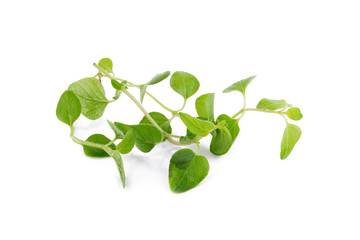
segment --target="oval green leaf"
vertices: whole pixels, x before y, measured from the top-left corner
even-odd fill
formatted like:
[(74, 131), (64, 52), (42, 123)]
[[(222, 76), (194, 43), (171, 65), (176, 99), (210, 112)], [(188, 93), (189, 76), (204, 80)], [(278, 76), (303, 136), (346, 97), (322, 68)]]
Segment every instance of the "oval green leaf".
[(251, 76), (251, 77), (241, 80), (233, 84), (224, 90), (223, 89), (223, 93), (226, 93), (234, 91), (240, 91), (244, 96), (247, 87), (252, 81), (256, 76)]
[(258, 109), (267, 110), (274, 110), (281, 109), (287, 107), (287, 104), (285, 100), (273, 100), (264, 98), (260, 100), (256, 108)]
[(135, 143), (136, 137), (135, 133), (133, 129), (130, 129), (125, 135), (122, 141), (117, 145), (116, 149), (122, 154), (126, 154), (130, 152), (133, 148)]
[(158, 83), (164, 80), (170, 75), (170, 71), (166, 71), (164, 72), (156, 75), (146, 84), (149, 85), (153, 85)]
[(112, 67), (113, 69), (113, 63), (111, 59), (107, 58), (104, 58), (100, 60), (98, 64), (98, 66), (99, 66), (106, 71), (110, 73), (113, 73)]
[(286, 159), (290, 154), (293, 149), (295, 145), (299, 139), (302, 133), (300, 128), (298, 126), (291, 124), (287, 124), (287, 126), (283, 134), (283, 137), (281, 143), (281, 151), (280, 155), (281, 159), (282, 160)]
[(74, 93), (79, 98), (81, 105), (82, 110), (82, 114), (86, 117), (92, 120), (95, 120), (101, 117), (106, 107), (109, 102), (106, 98), (104, 89), (102, 85), (98, 79), (91, 77), (93, 78), (85, 78), (71, 84), (68, 89)]
[(121, 90), (121, 89), (123, 85), (123, 84), (117, 81), (118, 80), (111, 79), (111, 85), (117, 90)]
[(214, 120), (214, 93), (210, 93), (202, 95), (196, 99), (195, 104), (196, 110), (199, 117), (203, 117), (208, 119), (209, 121), (213, 122)]
[(291, 107), (293, 108), (289, 108), (286, 113), (287, 116), (291, 119), (296, 121), (302, 119), (303, 116), (299, 108), (295, 107)]
[[(166, 132), (170, 134), (172, 133), (172, 129), (170, 124), (170, 120), (161, 113), (159, 112), (150, 112), (149, 114), (159, 126), (161, 128)], [(152, 124), (145, 115), (140, 122), (140, 124)]]
[(58, 102), (56, 111), (56, 115), (59, 120), (70, 126), (72, 126), (75, 121), (77, 120), (81, 113), (81, 104), (79, 100), (76, 95), (72, 92), (68, 90), (66, 90), (61, 96)]
[(200, 84), (196, 77), (189, 73), (180, 71), (178, 71), (172, 74), (170, 81), (170, 85), (173, 90), (182, 96), (185, 100), (187, 99), (196, 93), (199, 88)]
[(233, 142), (232, 137), (228, 129), (226, 128), (220, 128), (222, 129), (218, 129), (214, 130), (216, 131), (212, 138), (210, 145), (210, 152), (216, 155), (223, 155), (227, 153), (231, 147)]
[[(107, 157), (110, 155), (102, 149), (101, 148), (84, 145), (83, 144), (83, 149), (86, 156), (93, 157)], [(93, 143), (105, 145), (112, 141), (105, 136), (101, 134), (94, 134), (90, 136), (86, 141)], [(113, 143), (109, 145), (109, 149), (110, 148), (114, 150), (116, 149), (116, 147), (114, 143)]]
[(240, 131), (239, 125), (238, 124), (239, 120), (238, 119), (234, 119), (225, 114), (221, 114), (223, 115), (219, 115), (216, 121), (218, 123), (225, 121), (226, 123), (226, 127), (229, 131), (232, 137), (232, 142), (234, 142), (238, 135)]
[(209, 164), (206, 158), (200, 155), (196, 155), (192, 150), (188, 149), (182, 149), (174, 153), (170, 161), (169, 172), (169, 185), (171, 190), (175, 193), (182, 193), (187, 191), (193, 188), (199, 184), (207, 175), (209, 171)]
[(188, 114), (184, 113), (179, 113), (179, 115), (181, 119), (186, 126), (193, 134), (203, 137), (207, 136), (212, 130), (214, 130), (215, 125), (211, 122), (193, 117)]

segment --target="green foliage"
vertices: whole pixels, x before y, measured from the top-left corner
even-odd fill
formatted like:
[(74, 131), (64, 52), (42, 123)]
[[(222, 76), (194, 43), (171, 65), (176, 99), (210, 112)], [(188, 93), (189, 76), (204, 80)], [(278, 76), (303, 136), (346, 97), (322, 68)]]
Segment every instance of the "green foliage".
[[(83, 145), (83, 149), (86, 156), (93, 157), (108, 157), (109, 155), (108, 153), (101, 148), (93, 146)], [(92, 134), (86, 141), (88, 142), (97, 144), (102, 145), (100, 144), (105, 145), (111, 142), (112, 141), (105, 136), (101, 134)], [(116, 147), (114, 143), (111, 143), (108, 147), (114, 150), (116, 149)]]
[[(171, 158), (169, 168), (169, 185), (171, 190), (176, 193), (185, 192), (197, 186), (207, 175), (209, 171), (209, 162), (204, 156), (199, 155), (202, 139), (210, 134), (211, 139), (210, 146), (210, 152), (215, 155), (223, 155), (227, 153), (240, 133), (239, 122), (247, 111), (265, 112), (279, 115), (285, 119), (287, 125), (282, 138), (280, 158), (284, 159), (288, 157), (301, 135), (301, 131), (298, 126), (288, 123), (288, 119), (297, 121), (303, 117), (299, 108), (293, 107), (282, 100), (261, 99), (256, 108), (246, 108), (246, 100), (243, 105), (232, 101), (229, 105), (240, 108), (233, 117), (221, 113), (215, 120), (214, 115), (214, 93), (204, 94), (196, 98), (195, 107), (198, 117), (194, 117), (186, 113), (182, 112), (188, 99), (198, 91), (200, 84), (196, 77), (189, 73), (180, 71), (174, 72), (170, 79), (170, 87), (184, 98), (184, 106), (179, 110), (174, 110), (168, 107), (151, 94), (146, 92), (148, 86), (157, 84), (164, 80), (170, 75), (169, 71), (158, 74), (145, 84), (138, 84), (123, 80), (113, 75), (113, 62), (108, 58), (103, 58), (99, 63), (93, 65), (100, 71), (94, 77), (84, 78), (71, 84), (61, 96), (56, 107), (56, 115), (59, 120), (70, 126), (70, 137), (76, 143), (82, 145), (85, 155), (92, 157), (111, 157), (115, 162), (119, 172), (123, 187), (125, 187), (125, 173), (123, 155), (131, 152), (135, 146), (144, 153), (150, 152), (156, 145), (166, 141), (177, 146), (184, 146), (195, 144), (198, 148), (196, 153), (189, 149), (181, 149), (174, 153)], [(113, 141), (101, 134), (93, 134), (87, 140), (82, 140), (76, 137), (73, 124), (79, 117), (81, 113), (90, 120), (99, 119), (103, 114), (107, 105), (118, 100), (122, 92), (124, 97), (128, 97), (143, 114), (141, 121), (133, 125), (107, 121), (115, 136)], [(162, 112), (148, 112), (142, 104), (145, 94), (149, 95), (159, 106), (165, 109), (172, 116), (166, 117)], [(247, 87), (256, 76), (252, 76), (237, 82), (225, 89), (224, 93), (235, 91), (242, 92), (245, 101), (245, 94)], [(179, 117), (186, 128), (186, 136), (180, 136), (173, 134), (172, 120)], [(110, 100), (106, 99), (105, 90), (101, 81), (110, 80), (112, 86), (115, 90), (115, 96)], [(137, 88), (140, 92), (139, 101), (127, 90), (131, 88)], [(134, 111), (123, 108), (119, 108), (120, 117), (125, 117)], [(167, 91), (166, 96), (171, 98)]]
[(131, 130), (128, 130), (123, 139), (117, 146), (116, 148), (120, 153), (125, 154), (129, 153), (133, 148), (135, 144), (136, 136), (135, 132), (133, 129), (129, 129)]
[(119, 152), (117, 151), (112, 151), (111, 157), (114, 159), (118, 169), (122, 183), (124, 189), (125, 187), (125, 172), (123, 164), (123, 161), (121, 156)]
[(199, 117), (203, 117), (212, 122), (214, 121), (214, 93), (210, 93), (202, 95), (196, 99), (195, 106)]
[(135, 133), (136, 137), (135, 146), (141, 151), (146, 153), (151, 151), (155, 146), (157, 144), (161, 142), (162, 140), (162, 134), (157, 128), (152, 125), (146, 124), (132, 125), (128, 125), (117, 122), (115, 122), (115, 126), (120, 129), (120, 130), (126, 134), (130, 129), (133, 129)]
[[(158, 112), (150, 112), (149, 114), (155, 121), (160, 127), (162, 129), (166, 132), (170, 134), (172, 133), (172, 129), (170, 124), (170, 120), (163, 115), (162, 113)], [(147, 124), (151, 125), (151, 123), (145, 115), (140, 122), (140, 124)]]
[(302, 119), (303, 116), (299, 108), (295, 107), (292, 107), (287, 110), (286, 114), (288, 117), (289, 118), (296, 121)]
[(124, 84), (122, 84), (116, 80), (112, 79), (111, 78), (111, 83), (113, 87), (117, 90), (121, 90), (121, 89), (123, 85)]
[(162, 81), (167, 78), (170, 74), (170, 73), (171, 72), (167, 71), (156, 75), (148, 82), (140, 86), (140, 101), (142, 104), (146, 91), (148, 85), (153, 85), (158, 83)]
[(169, 185), (171, 190), (175, 193), (182, 193), (187, 191), (193, 188), (199, 184), (208, 174), (209, 170), (209, 163), (205, 157), (200, 155), (196, 155), (192, 150), (188, 149), (181, 149), (174, 153), (170, 160), (169, 173)]
[(199, 119), (191, 116), (189, 114), (183, 113), (179, 113), (180, 118), (189, 130), (190, 131), (196, 135), (203, 137), (207, 136), (213, 129), (214, 131), (215, 126), (213, 123), (208, 121)]
[(58, 102), (58, 104), (56, 110), (56, 114), (58, 119), (66, 124), (70, 126), (72, 126), (75, 121), (77, 120), (81, 113), (81, 105), (79, 100), (75, 94), (73, 92), (66, 90), (61, 96)]
[(98, 66), (99, 66), (103, 69), (109, 73), (113, 73), (112, 67), (113, 69), (113, 63), (111, 59), (107, 58), (104, 58), (100, 60), (98, 64)]
[(226, 93), (234, 91), (239, 91), (244, 95), (245, 95), (245, 91), (247, 87), (252, 81), (256, 76), (251, 76), (251, 77), (244, 79), (233, 84), (224, 90), (223, 89), (223, 93)]
[(256, 108), (258, 109), (267, 110), (276, 110), (281, 109), (287, 107), (287, 104), (285, 100), (273, 100), (264, 98), (262, 99), (261, 99)]
[(300, 128), (298, 126), (291, 124), (287, 124), (287, 125), (283, 134), (283, 137), (281, 143), (281, 151), (280, 156), (281, 160), (283, 160), (287, 158), (293, 149), (295, 145), (298, 141), (302, 133)]
[(79, 98), (81, 105), (82, 110), (82, 114), (86, 117), (92, 120), (95, 120), (101, 117), (106, 107), (109, 102), (105, 96), (105, 91), (102, 85), (98, 79), (94, 78), (85, 78), (73, 83), (69, 86), (69, 90), (73, 92)]
[(184, 72), (180, 71), (178, 71), (172, 74), (170, 81), (170, 85), (173, 90), (182, 96), (185, 100), (187, 99), (196, 93), (200, 86), (200, 84), (196, 77), (189, 73)]

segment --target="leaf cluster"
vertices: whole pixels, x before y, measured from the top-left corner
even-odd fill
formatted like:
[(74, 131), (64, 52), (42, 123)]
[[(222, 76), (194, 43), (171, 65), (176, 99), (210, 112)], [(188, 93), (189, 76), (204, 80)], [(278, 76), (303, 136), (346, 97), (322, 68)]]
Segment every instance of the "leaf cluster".
[[(196, 153), (188, 148), (183, 148), (174, 153), (170, 159), (168, 176), (170, 189), (176, 193), (185, 192), (195, 187), (207, 177), (210, 168), (209, 163), (205, 156), (200, 155), (200, 140), (205, 137), (211, 137), (209, 149), (215, 155), (223, 155), (229, 152), (240, 132), (239, 121), (247, 111), (253, 111), (277, 114), (284, 118), (286, 125), (280, 145), (280, 159), (287, 159), (301, 135), (300, 127), (288, 122), (288, 119), (296, 121), (303, 117), (300, 109), (289, 104), (284, 100), (274, 100), (266, 98), (261, 99), (255, 108), (246, 108), (246, 89), (256, 76), (252, 76), (234, 83), (223, 91), (225, 93), (238, 92), (242, 94), (244, 102), (237, 113), (232, 116), (222, 113), (216, 117), (214, 109), (215, 93), (204, 94), (198, 97), (195, 102), (196, 116), (183, 112), (187, 99), (195, 95), (200, 86), (198, 79), (192, 74), (178, 70), (172, 74), (168, 71), (158, 74), (148, 81), (141, 84), (136, 84), (114, 76), (112, 59), (106, 58), (100, 60), (98, 64), (94, 64), (98, 71), (95, 77), (87, 77), (72, 83), (59, 99), (56, 110), (57, 118), (70, 127), (72, 141), (81, 145), (86, 156), (99, 158), (108, 157), (113, 158), (118, 169), (123, 186), (125, 187), (125, 172), (122, 156), (131, 152), (135, 147), (147, 154), (157, 145), (167, 141), (175, 145), (185, 147), (195, 143), (199, 149)], [(102, 117), (107, 105), (118, 100), (121, 95), (127, 95), (144, 114), (139, 123), (129, 124), (117, 121), (113, 122), (108, 120), (108, 124), (115, 134), (112, 140), (104, 135), (96, 133), (83, 140), (76, 137), (74, 124), (81, 114), (92, 121)], [(182, 108), (178, 110), (173, 110), (162, 103), (147, 91), (148, 87), (161, 82), (170, 77), (170, 87), (183, 98), (184, 103)], [(170, 119), (160, 112), (149, 112), (141, 105), (147, 95), (172, 115)], [(178, 116), (187, 129), (183, 135), (173, 135), (172, 120)], [(111, 100), (107, 99), (101, 79), (105, 77), (109, 79), (116, 93)], [(129, 87), (139, 89), (139, 100), (128, 91)]]

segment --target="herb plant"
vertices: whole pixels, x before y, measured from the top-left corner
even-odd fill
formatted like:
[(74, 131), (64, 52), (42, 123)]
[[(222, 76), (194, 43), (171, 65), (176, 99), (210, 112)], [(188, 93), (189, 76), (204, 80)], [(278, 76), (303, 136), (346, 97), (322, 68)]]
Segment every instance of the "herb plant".
[[(196, 93), (199, 88), (200, 84), (196, 77), (190, 73), (179, 71), (172, 74), (170, 78), (170, 85), (172, 89), (183, 97), (183, 107), (178, 110), (173, 110), (167, 107), (147, 91), (147, 87), (158, 83), (170, 76), (170, 72), (166, 71), (155, 76), (145, 84), (136, 84), (114, 76), (113, 69), (113, 62), (108, 58), (104, 58), (94, 65), (99, 72), (93, 77), (84, 78), (71, 84), (61, 96), (57, 105), (56, 114), (59, 120), (70, 126), (71, 138), (76, 143), (82, 145), (85, 155), (92, 157), (111, 157), (115, 160), (123, 186), (125, 188), (125, 172), (123, 164), (122, 155), (128, 154), (135, 146), (144, 153), (150, 152), (156, 145), (166, 141), (179, 146), (184, 146), (196, 144), (198, 149), (196, 153), (189, 149), (180, 149), (171, 156), (169, 168), (169, 185), (171, 190), (176, 193), (182, 193), (195, 187), (207, 176), (209, 169), (209, 163), (205, 156), (200, 155), (200, 142), (203, 137), (211, 136), (210, 152), (216, 155), (223, 155), (228, 152), (240, 132), (239, 121), (247, 111), (253, 111), (278, 114), (285, 120), (286, 124), (281, 143), (280, 157), (282, 160), (288, 157), (301, 135), (301, 129), (297, 126), (288, 122), (287, 118), (296, 121), (302, 119), (300, 108), (293, 107), (284, 100), (273, 100), (264, 98), (260, 100), (256, 108), (246, 108), (246, 88), (256, 76), (253, 76), (237, 82), (226, 88), (223, 92), (239, 91), (243, 97), (243, 107), (231, 117), (225, 114), (214, 117), (214, 93), (210, 93), (199, 96), (196, 100), (195, 105), (197, 117), (182, 112), (188, 99)], [(101, 134), (93, 134), (84, 141), (75, 136), (73, 124), (82, 113), (87, 119), (96, 120), (102, 116), (107, 105), (119, 99), (120, 94), (124, 94), (131, 99), (144, 115), (141, 121), (136, 124), (129, 124), (107, 121), (116, 136), (112, 140)], [(141, 105), (146, 94), (173, 116), (169, 119), (160, 112), (149, 112)], [(175, 117), (179, 117), (187, 128), (186, 134), (180, 136), (172, 134), (171, 122)], [(101, 81), (104, 77), (108, 78), (116, 92), (112, 100), (106, 99), (105, 92)], [(140, 93), (139, 100), (129, 93), (128, 88), (138, 88)]]

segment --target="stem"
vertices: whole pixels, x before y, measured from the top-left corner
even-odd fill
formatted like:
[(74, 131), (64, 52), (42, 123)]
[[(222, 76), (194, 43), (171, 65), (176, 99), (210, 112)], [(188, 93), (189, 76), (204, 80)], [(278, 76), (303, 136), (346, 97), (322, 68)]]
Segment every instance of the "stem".
[(122, 90), (137, 106), (143, 113), (147, 118), (160, 132), (166, 136), (170, 135), (162, 129), (149, 114), (144, 108), (138, 100), (123, 87)]
[(196, 155), (198, 155), (200, 152), (200, 146), (199, 142), (196, 142), (197, 147), (197, 151)]
[(233, 118), (235, 118), (244, 111), (246, 104), (246, 97), (244, 93), (243, 96), (243, 108), (232, 117)]
[(70, 136), (74, 142), (78, 144), (83, 145), (94, 147), (100, 148), (106, 151), (110, 150), (109, 149), (106, 145), (94, 143), (82, 140), (74, 136), (74, 130), (72, 126), (69, 128), (71, 128), (71, 132)]
[(174, 114), (176, 111), (173, 110), (167, 107), (156, 98), (151, 94), (147, 91), (145, 93), (149, 96), (162, 107), (166, 110)]

